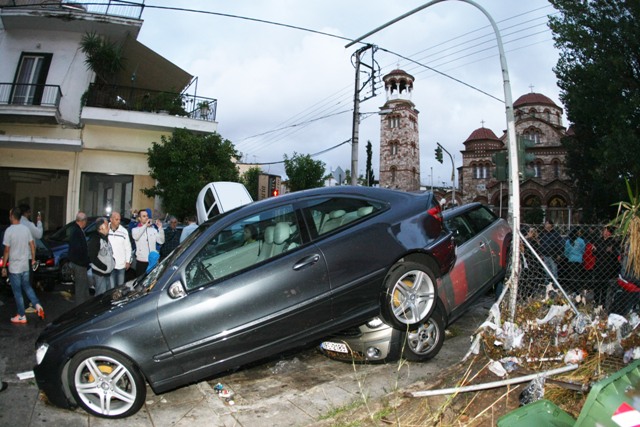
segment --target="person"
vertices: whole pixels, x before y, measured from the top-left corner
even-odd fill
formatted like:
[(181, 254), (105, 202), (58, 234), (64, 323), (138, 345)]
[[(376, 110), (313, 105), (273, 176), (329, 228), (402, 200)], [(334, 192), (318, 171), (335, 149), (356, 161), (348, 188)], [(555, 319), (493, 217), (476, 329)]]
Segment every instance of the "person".
[(169, 216), (168, 220), (169, 226), (165, 231), (165, 242), (162, 246), (160, 252), (161, 258), (164, 258), (170, 254), (179, 244), (182, 230), (176, 228), (178, 222), (175, 216)]
[(90, 264), (95, 281), (95, 295), (101, 294), (110, 289), (110, 276), (115, 264), (112, 248), (108, 238), (109, 232), (109, 221), (105, 218), (101, 217), (95, 220), (96, 232), (90, 238), (87, 244)]
[(577, 284), (579, 280), (584, 279), (583, 271), (583, 256), (587, 245), (582, 237), (582, 229), (579, 227), (575, 227), (570, 230), (568, 238), (565, 242), (564, 254), (567, 262), (567, 277), (568, 289), (575, 292), (579, 290)]
[(161, 221), (156, 219), (155, 228), (153, 222), (149, 215), (148, 210), (139, 210), (139, 223), (137, 227), (132, 230), (132, 236), (136, 245), (136, 276), (139, 277), (145, 274), (147, 268), (149, 263), (149, 255), (152, 251), (156, 251), (157, 245), (165, 243), (165, 236)]
[(180, 239), (180, 243), (182, 243), (192, 232), (196, 230), (198, 226), (197, 224), (195, 215), (190, 215), (186, 217), (188, 225), (184, 227), (181, 234)]
[(88, 253), (86, 236), (84, 230), (87, 224), (87, 216), (84, 212), (80, 211), (76, 214), (75, 222), (71, 227), (71, 231), (69, 241), (69, 249), (68, 256), (73, 274), (74, 278), (75, 298), (75, 304), (78, 305), (89, 299), (89, 287), (87, 271), (90, 263)]
[(253, 224), (246, 224), (243, 230), (244, 244), (245, 245), (246, 245), (250, 243), (255, 242), (257, 233), (256, 228)]
[(616, 290), (617, 286), (616, 279), (620, 271), (620, 260), (621, 244), (619, 240), (614, 234), (614, 228), (610, 226), (603, 226), (601, 232), (601, 236), (597, 243), (596, 250), (597, 261), (595, 270), (596, 290), (596, 298), (599, 298), (598, 303), (603, 305), (608, 309), (610, 308), (612, 292)]
[(546, 265), (554, 278), (558, 279), (558, 266), (557, 262), (564, 245), (563, 239), (559, 232), (554, 227), (554, 222), (550, 219), (546, 219), (543, 230), (539, 238), (540, 246), (539, 244), (540, 253)]
[[(34, 240), (41, 239), (43, 236), (43, 226), (41, 214), (42, 213), (38, 212), (35, 225), (31, 220), (32, 212), (29, 204), (23, 203), (18, 206), (21, 212), (20, 223), (24, 225), (28, 228), (32, 235)], [(34, 287), (34, 278), (33, 269), (29, 269), (29, 282), (32, 287)], [(32, 313), (37, 312), (30, 304), (25, 311)], [(31, 266), (31, 259), (29, 263)]]
[[(5, 265), (2, 270), (2, 276), (5, 277), (8, 275), (17, 308), (17, 315), (10, 319), (13, 324), (27, 324), (23, 295), (23, 291), (26, 293), (27, 297), (34, 306), (39, 317), (44, 320), (44, 310), (34, 291), (29, 282), (29, 271), (36, 262), (35, 253), (35, 243), (30, 231), (26, 226), (20, 223), (21, 219), (21, 211), (17, 206), (10, 211), (10, 227), (5, 230), (3, 241), (4, 249), (3, 258)], [(8, 270), (6, 266), (8, 263)]]
[(108, 238), (112, 248), (115, 262), (114, 268), (110, 276), (110, 281), (109, 288), (114, 288), (122, 285), (125, 281), (125, 272), (129, 269), (131, 264), (132, 248), (129, 232), (121, 224), (121, 216), (119, 212), (113, 211), (110, 216)]

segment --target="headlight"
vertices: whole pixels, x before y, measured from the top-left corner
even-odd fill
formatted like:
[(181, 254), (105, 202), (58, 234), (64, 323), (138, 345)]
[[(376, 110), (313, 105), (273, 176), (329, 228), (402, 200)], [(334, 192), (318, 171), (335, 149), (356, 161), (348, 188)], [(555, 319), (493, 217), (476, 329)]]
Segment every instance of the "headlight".
[(371, 329), (375, 329), (383, 325), (384, 323), (380, 318), (376, 317), (367, 322), (365, 325), (369, 328)]
[(38, 366), (41, 363), (45, 356), (48, 350), (49, 346), (49, 345), (45, 343), (40, 345), (36, 351), (36, 362)]

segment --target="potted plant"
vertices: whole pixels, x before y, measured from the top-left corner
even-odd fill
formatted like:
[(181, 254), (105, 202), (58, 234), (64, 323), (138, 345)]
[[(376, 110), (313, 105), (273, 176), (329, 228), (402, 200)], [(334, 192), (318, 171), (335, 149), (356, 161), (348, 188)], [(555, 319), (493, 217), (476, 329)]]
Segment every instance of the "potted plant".
[(202, 101), (198, 103), (197, 106), (200, 110), (201, 117), (207, 117), (210, 111), (210, 107), (209, 102), (205, 101)]

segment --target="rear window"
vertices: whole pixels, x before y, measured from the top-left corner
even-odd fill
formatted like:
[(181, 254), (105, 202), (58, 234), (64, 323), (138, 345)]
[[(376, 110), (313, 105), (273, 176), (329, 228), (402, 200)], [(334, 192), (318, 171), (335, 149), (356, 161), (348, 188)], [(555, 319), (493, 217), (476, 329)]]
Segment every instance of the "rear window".
[(310, 221), (311, 234), (314, 236), (322, 236), (347, 227), (358, 222), (379, 212), (383, 209), (384, 205), (380, 203), (369, 200), (346, 197), (336, 197), (315, 200), (309, 203), (304, 209), (305, 215)]

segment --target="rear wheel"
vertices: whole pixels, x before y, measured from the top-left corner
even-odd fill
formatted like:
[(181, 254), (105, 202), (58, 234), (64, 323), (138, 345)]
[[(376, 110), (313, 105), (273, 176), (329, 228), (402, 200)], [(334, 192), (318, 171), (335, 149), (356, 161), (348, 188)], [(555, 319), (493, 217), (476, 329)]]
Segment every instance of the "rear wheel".
[(381, 304), (381, 313), (385, 321), (390, 325), (401, 330), (418, 327), (431, 314), (435, 307), (436, 287), (434, 274), (424, 265), (413, 262), (403, 262), (392, 268), (385, 281)]
[(405, 334), (406, 340), (403, 355), (406, 360), (419, 362), (429, 360), (438, 354), (444, 342), (445, 330), (444, 318), (440, 307), (436, 306), (430, 317), (417, 328), (409, 331)]
[(72, 358), (69, 370), (69, 382), (72, 394), (78, 404), (89, 413), (104, 418), (123, 418), (135, 414), (143, 405), (146, 395), (146, 387), (143, 377), (130, 360), (115, 352), (104, 349), (91, 349), (80, 352)]

